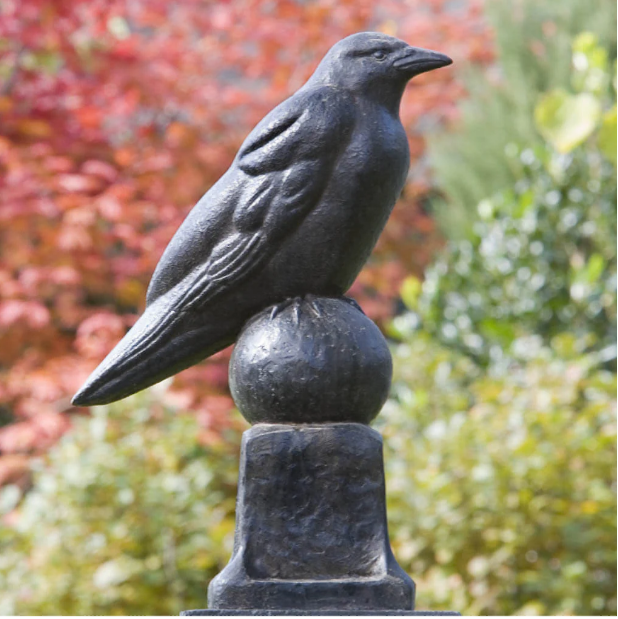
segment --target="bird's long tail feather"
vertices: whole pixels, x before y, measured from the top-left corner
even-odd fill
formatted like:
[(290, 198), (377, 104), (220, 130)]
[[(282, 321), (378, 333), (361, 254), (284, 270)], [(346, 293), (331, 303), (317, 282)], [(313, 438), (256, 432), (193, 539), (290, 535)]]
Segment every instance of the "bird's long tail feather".
[(156, 383), (217, 352), (233, 341), (234, 334), (226, 336), (226, 330), (222, 328), (221, 321), (214, 319), (213, 323), (205, 326), (193, 324), (188, 315), (163, 311), (157, 302), (149, 307), (132, 328), (94, 371), (72, 400), (73, 405), (88, 406), (109, 403), (132, 394)]

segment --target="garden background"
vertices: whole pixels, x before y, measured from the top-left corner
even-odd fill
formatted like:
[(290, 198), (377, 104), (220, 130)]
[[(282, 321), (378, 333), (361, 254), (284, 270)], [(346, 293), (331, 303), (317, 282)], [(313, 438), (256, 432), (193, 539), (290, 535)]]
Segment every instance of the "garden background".
[(224, 566), (231, 552), (239, 438), (246, 425), (234, 410), (227, 387), (227, 351), (165, 383), (114, 405), (87, 410), (71, 408), (70, 397), (141, 312), (149, 278), (166, 244), (190, 208), (227, 167), (246, 134), (265, 113), (299, 87), (334, 41), (359, 30), (377, 29), (454, 57), (454, 66), (415, 79), (405, 95), (401, 113), (413, 153), (409, 181), (374, 254), (350, 292), (389, 337), (396, 365), (391, 397), (374, 426), (384, 433), (390, 534), (397, 558), (418, 584), (418, 608), (453, 609), (466, 614), (616, 614), (616, 6), (614, 0), (268, 0), (182, 0), (4, 0), (0, 5), (0, 614), (177, 614), (182, 609), (204, 607), (207, 581)]

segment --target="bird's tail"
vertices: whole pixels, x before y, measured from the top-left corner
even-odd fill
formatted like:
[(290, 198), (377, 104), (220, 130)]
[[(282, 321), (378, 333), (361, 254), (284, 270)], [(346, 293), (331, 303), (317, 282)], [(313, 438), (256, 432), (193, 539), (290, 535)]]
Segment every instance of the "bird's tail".
[(73, 398), (72, 403), (77, 406), (89, 406), (109, 403), (121, 399), (148, 387), (190, 366), (222, 349), (233, 341), (235, 333), (226, 335), (226, 328), (216, 319), (205, 325), (198, 315), (166, 311), (164, 297), (147, 307), (145, 312), (124, 337), (95, 370)]

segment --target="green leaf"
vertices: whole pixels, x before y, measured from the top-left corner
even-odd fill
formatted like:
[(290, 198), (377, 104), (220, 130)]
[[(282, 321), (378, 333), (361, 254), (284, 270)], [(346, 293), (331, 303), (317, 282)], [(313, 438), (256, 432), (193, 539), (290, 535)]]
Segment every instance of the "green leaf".
[(608, 57), (607, 50), (599, 45), (598, 37), (594, 34), (590, 32), (583, 32), (574, 40), (573, 47), (573, 65), (574, 71), (572, 79), (572, 83), (576, 91), (580, 92), (582, 91), (593, 92), (599, 94), (603, 91), (607, 84), (609, 79), (608, 68)]
[[(607, 50), (599, 44), (598, 36), (590, 32), (583, 32), (576, 37), (573, 43), (573, 55), (580, 54), (585, 58), (587, 66), (605, 71), (607, 70), (608, 58)], [(575, 61), (576, 69), (580, 68)]]
[(599, 132), (598, 141), (598, 145), (603, 154), (612, 162), (616, 165), (617, 161), (617, 109), (615, 105), (612, 109), (604, 114)]
[(535, 119), (539, 132), (560, 153), (568, 153), (585, 141), (595, 129), (601, 113), (601, 107), (597, 98), (589, 93), (583, 93), (576, 95), (572, 95), (561, 89), (556, 89), (541, 98), (535, 109)]
[(422, 289), (422, 285), (419, 279), (413, 276), (409, 276), (404, 281), (401, 287), (400, 294), (403, 301), (409, 309), (416, 309), (418, 299)]
[(518, 197), (516, 196), (513, 201), (514, 203), (514, 217), (520, 218), (529, 210), (533, 207), (534, 203), (534, 192), (531, 190), (527, 190)]
[(600, 254), (596, 253), (591, 255), (587, 263), (585, 271), (585, 275), (587, 282), (592, 283), (596, 282), (602, 274), (605, 267), (605, 262)]

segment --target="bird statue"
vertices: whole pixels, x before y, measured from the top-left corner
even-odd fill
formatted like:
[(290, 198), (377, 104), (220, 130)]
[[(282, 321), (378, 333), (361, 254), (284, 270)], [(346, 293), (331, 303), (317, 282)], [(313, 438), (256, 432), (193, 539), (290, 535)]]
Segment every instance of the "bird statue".
[(409, 146), (399, 115), (400, 102), (407, 82), (416, 75), (453, 63), (445, 54), (414, 47), (384, 33), (362, 32), (343, 39), (330, 49), (306, 84), (267, 115), (248, 136), (228, 170), (188, 214), (161, 257), (148, 288), (146, 311), (91, 375), (72, 400), (76, 406), (100, 405), (118, 400), (150, 386), (210, 356), (234, 342), (246, 322), (257, 313), (274, 304), (273, 314), (290, 299), (309, 296), (342, 297), (351, 285), (370, 254), (403, 187), (409, 169)]

